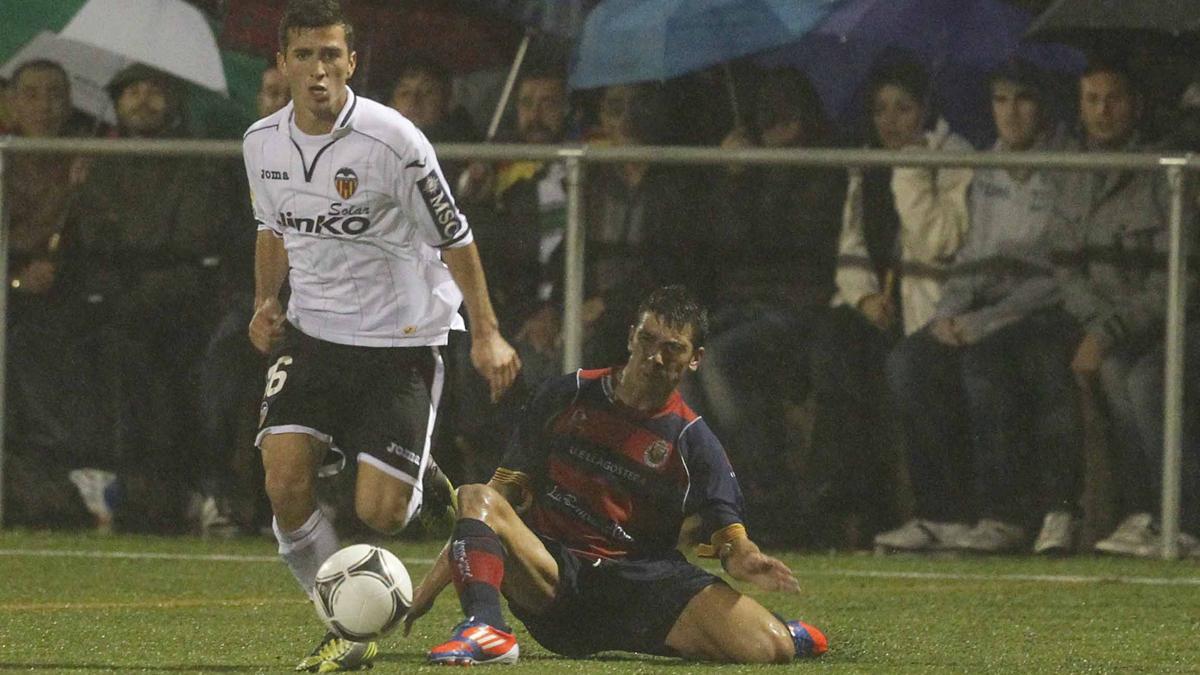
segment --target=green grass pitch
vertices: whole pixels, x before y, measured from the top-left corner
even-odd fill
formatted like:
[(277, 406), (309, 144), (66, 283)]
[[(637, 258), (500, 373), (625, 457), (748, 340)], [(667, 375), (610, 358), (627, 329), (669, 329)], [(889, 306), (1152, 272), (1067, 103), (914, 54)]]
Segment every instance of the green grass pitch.
[[(1167, 562), (1080, 557), (1057, 560), (1026, 558), (936, 558), (782, 554), (803, 584), (800, 595), (754, 593), (764, 604), (788, 617), (801, 617), (827, 631), (832, 647), (827, 657), (786, 667), (714, 666), (614, 653), (576, 662), (543, 651), (518, 627), (523, 660), (503, 673), (590, 673), (800, 671), (900, 673), (1200, 672), (1200, 566), (1193, 561)], [(285, 672), (308, 651), (322, 633), (312, 608), (302, 599), (284, 565), (274, 560), (274, 543), (264, 538), (214, 542), (195, 539), (0, 532), (0, 671), (75, 672)], [(398, 634), (385, 638), (375, 672), (434, 672), (422, 663), (426, 648), (444, 639), (459, 616), (456, 599), (447, 592), (407, 639)], [(408, 564), (415, 581), (424, 573), (439, 543), (402, 541), (385, 544)]]

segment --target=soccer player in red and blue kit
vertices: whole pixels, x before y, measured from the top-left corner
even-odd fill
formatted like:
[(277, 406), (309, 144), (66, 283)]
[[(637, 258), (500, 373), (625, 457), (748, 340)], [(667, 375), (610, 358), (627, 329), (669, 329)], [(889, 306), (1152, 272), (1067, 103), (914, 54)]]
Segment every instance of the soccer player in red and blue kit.
[(630, 360), (623, 367), (579, 372), (549, 381), (527, 407), (505, 456), (489, 484), (461, 486), (458, 493), (458, 519), (451, 540), (416, 591), (405, 633), (452, 581), (466, 617), (449, 640), (428, 652), (430, 662), (460, 665), (516, 662), (520, 649), (501, 612), (501, 595), (539, 644), (561, 655), (578, 656), (613, 650), (678, 656), (686, 659), (746, 663), (779, 662), (825, 653), (828, 644), (822, 632), (800, 621), (784, 621), (719, 578), (688, 562), (676, 547), (685, 517), (699, 516), (701, 535), (709, 540), (700, 551), (719, 558), (728, 575), (770, 591), (798, 591), (798, 582), (784, 563), (763, 553), (748, 537), (742, 521), (742, 494), (723, 448), (704, 422), (684, 402), (677, 389), (684, 374), (699, 367), (707, 325), (706, 312), (681, 286), (656, 289), (642, 304), (629, 335)]

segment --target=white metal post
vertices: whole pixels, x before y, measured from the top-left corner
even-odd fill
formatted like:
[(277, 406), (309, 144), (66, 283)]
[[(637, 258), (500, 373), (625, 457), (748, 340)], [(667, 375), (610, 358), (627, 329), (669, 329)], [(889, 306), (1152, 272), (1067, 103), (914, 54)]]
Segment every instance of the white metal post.
[(566, 157), (567, 175), (567, 217), (565, 239), (564, 302), (562, 323), (563, 339), (563, 372), (571, 372), (581, 367), (583, 340), (582, 311), (584, 288), (584, 266), (585, 242), (583, 222), (583, 205), (582, 190), (584, 172), (581, 154)]
[(1168, 280), (1166, 342), (1166, 358), (1164, 378), (1164, 424), (1161, 509), (1162, 556), (1170, 561), (1179, 556), (1178, 541), (1180, 522), (1184, 351), (1187, 286), (1186, 282), (1188, 249), (1183, 215), (1185, 190), (1182, 165), (1173, 165), (1166, 170), (1170, 192)]
[(0, 138), (0, 529), (4, 528), (4, 490), (6, 454), (5, 443), (6, 401), (5, 391), (6, 383), (7, 346), (6, 342), (8, 286), (8, 262), (9, 232), (5, 194), (5, 172), (6, 166), (5, 141)]

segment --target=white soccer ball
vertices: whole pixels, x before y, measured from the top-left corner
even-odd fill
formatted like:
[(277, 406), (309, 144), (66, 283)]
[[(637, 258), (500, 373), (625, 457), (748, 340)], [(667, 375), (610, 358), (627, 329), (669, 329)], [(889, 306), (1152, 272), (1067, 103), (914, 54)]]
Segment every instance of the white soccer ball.
[(314, 590), (314, 602), (319, 616), (329, 629), (341, 638), (360, 642), (378, 638), (396, 627), (410, 608), (412, 600), (412, 581), (403, 563), (389, 551), (373, 545), (358, 544), (341, 549), (329, 557), (318, 570)]

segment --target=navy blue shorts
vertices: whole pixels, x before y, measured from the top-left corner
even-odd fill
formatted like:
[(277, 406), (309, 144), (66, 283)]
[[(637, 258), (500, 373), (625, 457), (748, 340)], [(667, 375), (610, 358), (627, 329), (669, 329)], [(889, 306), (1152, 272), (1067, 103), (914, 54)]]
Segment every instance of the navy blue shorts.
[(561, 544), (543, 538), (542, 542), (558, 563), (559, 581), (555, 600), (543, 613), (532, 614), (510, 603), (510, 610), (525, 626), (537, 642), (550, 651), (566, 656), (577, 657), (604, 651), (625, 651), (667, 656), (677, 656), (664, 642), (689, 601), (705, 587), (725, 581), (692, 564), (677, 550), (655, 559), (595, 562), (575, 556)]

